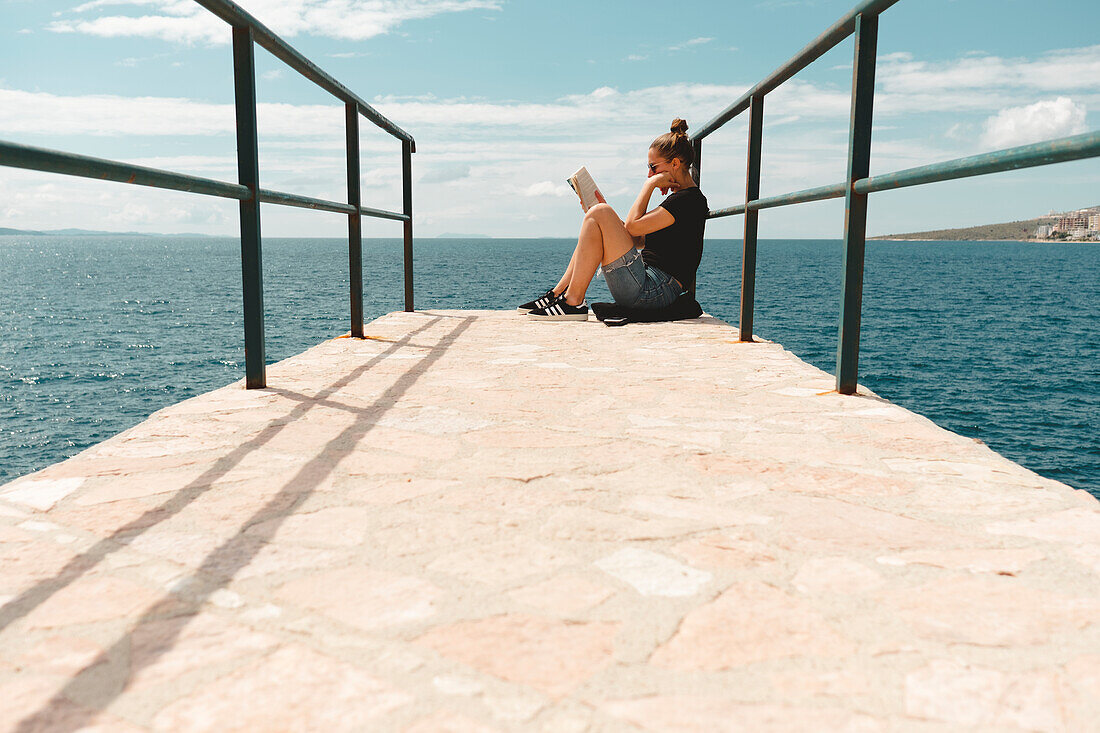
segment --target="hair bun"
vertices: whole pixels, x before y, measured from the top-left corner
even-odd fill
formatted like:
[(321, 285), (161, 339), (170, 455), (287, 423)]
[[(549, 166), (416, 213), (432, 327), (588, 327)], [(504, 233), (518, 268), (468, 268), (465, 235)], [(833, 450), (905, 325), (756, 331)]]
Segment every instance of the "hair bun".
[(670, 130), (673, 134), (680, 135), (686, 135), (688, 124), (683, 119), (677, 118), (673, 120)]

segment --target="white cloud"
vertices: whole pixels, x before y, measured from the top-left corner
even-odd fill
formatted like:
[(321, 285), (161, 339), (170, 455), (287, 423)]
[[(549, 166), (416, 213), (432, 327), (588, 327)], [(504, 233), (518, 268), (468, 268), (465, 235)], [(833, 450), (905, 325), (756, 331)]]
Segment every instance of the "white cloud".
[[(116, 6), (145, 6), (163, 4), (160, 0), (92, 0), (72, 8), (72, 12), (77, 13), (81, 13), (105, 7)], [(177, 2), (176, 5), (181, 4)]]
[(630, 61), (634, 62), (646, 60), (649, 57), (645, 55), (633, 54), (629, 54), (625, 59), (626, 61)]
[(260, 75), (263, 80), (272, 81), (283, 78), (285, 75), (284, 69), (275, 69), (264, 72)]
[(956, 122), (949, 126), (945, 134), (947, 138), (963, 142), (971, 141), (975, 139), (975, 125), (965, 122)]
[(715, 39), (712, 37), (696, 37), (684, 42), (668, 47), (668, 51), (673, 52), (680, 51), (692, 47), (701, 45), (712, 42)]
[(572, 195), (571, 189), (565, 184), (557, 184), (547, 180), (538, 182), (527, 186), (522, 192), (524, 196), (532, 197), (545, 196), (566, 197)]
[(231, 225), (235, 223), (224, 209), (204, 207), (195, 202), (186, 201), (181, 199), (173, 205), (165, 206), (157, 206), (137, 201), (127, 201), (116, 206), (108, 207), (104, 215), (104, 220), (110, 224), (112, 229), (126, 230), (135, 227), (154, 230), (167, 224), (187, 226), (217, 224)]
[(67, 96), (0, 88), (0, 132), (7, 134), (36, 134), (59, 135), (79, 134), (102, 135), (207, 135), (232, 132), (234, 123), (232, 106), (205, 103), (183, 98), (155, 97), (124, 97), (113, 95), (85, 95)]
[[(161, 97), (125, 97), (113, 95), (88, 95), (66, 96), (0, 88), (0, 133), (65, 135), (82, 134), (101, 136), (205, 136), (235, 133), (234, 105), (210, 103), (183, 98)], [(318, 138), (329, 137), (342, 140), (344, 135), (344, 109), (336, 105), (298, 105), (275, 103), (257, 104), (258, 123), (262, 136), (308, 136), (312, 129)]]
[[(320, 0), (241, 0), (240, 6), (278, 34), (288, 37), (304, 34), (352, 40), (362, 40), (391, 32), (407, 21), (422, 19), (441, 14), (478, 10), (499, 10), (503, 0)], [(48, 30), (61, 33), (80, 33), (104, 37), (154, 37), (175, 42), (220, 44), (229, 42), (230, 33), (228, 25), (208, 11), (188, 0), (94, 0), (72, 8), (69, 15), (96, 15), (90, 18), (62, 17), (47, 26)], [(104, 9), (117, 13), (117, 6), (147, 7), (152, 11), (144, 15), (102, 14)]]
[(59, 33), (79, 33), (103, 37), (151, 37), (175, 42), (190, 43), (202, 42), (212, 44), (229, 43), (231, 35), (228, 25), (211, 14), (195, 12), (181, 17), (165, 15), (132, 17), (128, 16), (108, 16), (89, 21), (58, 20), (48, 25), (47, 30)]
[[(484, 130), (508, 131), (511, 136), (534, 138), (560, 134), (584, 138), (584, 129), (596, 126), (591, 132), (624, 130), (623, 119), (638, 122), (624, 129), (654, 130), (667, 124), (663, 118), (684, 117), (696, 127), (742, 94), (749, 85), (671, 84), (630, 90), (601, 87), (590, 92), (544, 101), (516, 101), (461, 98), (441, 99), (429, 94), (415, 97), (376, 97), (374, 103), (383, 114), (416, 134), (427, 125), (448, 128), (448, 137), (477, 136)], [(1100, 102), (1100, 46), (1055, 51), (1033, 61), (970, 57), (936, 64), (914, 61), (907, 51), (886, 55), (878, 76), (882, 86), (875, 99), (876, 119), (921, 113), (971, 112), (988, 116), (1002, 109), (1035, 103), (1035, 90), (1051, 87), (1058, 94), (1071, 93), (1078, 107)], [(233, 132), (233, 106), (169, 97), (61, 96), (0, 88), (0, 133), (24, 133), (118, 135), (204, 135)], [(848, 85), (817, 84), (793, 78), (768, 96), (765, 108), (769, 125), (780, 119), (846, 119), (850, 109)], [(343, 117), (337, 106), (260, 104), (261, 131), (264, 135), (342, 139)]]
[(455, 165), (446, 165), (429, 168), (427, 172), (420, 177), (419, 181), (423, 183), (450, 183), (468, 178), (471, 173), (471, 166), (467, 164), (459, 164)]
[[(677, 83), (631, 89), (604, 87), (556, 98), (501, 99), (380, 96), (372, 101), (380, 112), (416, 136), (419, 151), (413, 160), (418, 233), (426, 237), (442, 231), (481, 231), (501, 235), (535, 231), (523, 219), (538, 217), (538, 234), (569, 235), (580, 212), (563, 178), (582, 164), (589, 168), (621, 212), (630, 204), (644, 175), (645, 146), (676, 117), (686, 118), (695, 130), (740, 96), (749, 86)], [(1003, 135), (1000, 125), (1011, 118), (1019, 135), (1026, 110), (1042, 98), (1054, 107), (1037, 118), (1058, 118), (1069, 135), (1080, 126), (1086, 108), (1100, 103), (1100, 75), (1082, 82), (1100, 46), (1046, 54), (1031, 62), (973, 57), (916, 68), (910, 53), (893, 54), (881, 67), (884, 88), (876, 97), (876, 136), (872, 166), (875, 174), (975, 153), (987, 117), (986, 135)], [(0, 136), (107, 157), (148, 156), (136, 163), (234, 181), (233, 105), (170, 97), (64, 96), (0, 88)], [(767, 196), (843, 179), (850, 103), (848, 86), (794, 79), (767, 96), (763, 191)], [(263, 186), (268, 188), (339, 200), (344, 194), (344, 116), (340, 105), (259, 105)], [(100, 212), (143, 198), (142, 188), (113, 185), (114, 194), (100, 201), (89, 197), (86, 187), (107, 185), (53, 176), (55, 189), (27, 186), (28, 196), (0, 169), (0, 205), (24, 213), (2, 225), (41, 228), (52, 222), (52, 189), (58, 201), (81, 200), (79, 227), (113, 229)], [(706, 140), (703, 181), (714, 207), (736, 204), (743, 196), (745, 114)], [(398, 145), (383, 133), (363, 137), (363, 159), (392, 167), (367, 174), (369, 206), (399, 210), (401, 198)], [(264, 222), (292, 222), (278, 231), (309, 231), (339, 236), (344, 225), (338, 218), (267, 207)], [(952, 128), (951, 136), (907, 135), (902, 128), (879, 134), (920, 114), (931, 114), (936, 132)], [(1042, 93), (1038, 84), (1056, 83), (1042, 69), (1075, 62), (1065, 87)], [(1039, 82), (1015, 85), (1003, 74), (977, 75), (975, 61), (990, 67), (1008, 64), (1014, 74)], [(183, 206), (199, 216), (206, 203), (173, 193), (163, 207)], [(710, 231), (736, 233), (737, 220), (727, 219)], [(212, 232), (217, 227), (192, 223), (181, 229)], [(57, 140), (66, 135), (93, 135), (92, 141)], [(229, 217), (220, 232), (232, 234), (232, 207)], [(1059, 107), (1058, 96), (1073, 100), (1070, 106)], [(487, 205), (485, 190), (500, 192)], [(141, 209), (131, 208), (128, 216), (141, 217)]]
[(984, 145), (995, 149), (1022, 145), (1054, 138), (1083, 133), (1087, 131), (1085, 106), (1074, 103), (1069, 97), (1059, 97), (1052, 100), (1045, 100), (1026, 106), (1006, 108), (985, 121), (981, 140)]
[(902, 94), (941, 93), (946, 91), (996, 89), (1005, 88), (1019, 90), (1062, 91), (1076, 89), (1100, 90), (1100, 45), (1051, 51), (1036, 59), (1020, 58), (1004, 58), (983, 54), (942, 62), (915, 61), (910, 54), (902, 52), (883, 57), (876, 75), (880, 86), (885, 92)]

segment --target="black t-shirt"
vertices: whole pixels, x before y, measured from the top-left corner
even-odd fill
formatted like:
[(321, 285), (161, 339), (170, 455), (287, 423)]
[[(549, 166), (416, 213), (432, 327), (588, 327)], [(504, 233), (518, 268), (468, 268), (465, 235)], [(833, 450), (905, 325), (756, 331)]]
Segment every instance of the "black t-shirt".
[(663, 229), (647, 234), (642, 254), (644, 262), (676, 278), (686, 290), (690, 291), (694, 286), (697, 269), (701, 259), (703, 247), (704, 226), (709, 209), (706, 199), (697, 186), (673, 192), (660, 205), (674, 217), (675, 222)]

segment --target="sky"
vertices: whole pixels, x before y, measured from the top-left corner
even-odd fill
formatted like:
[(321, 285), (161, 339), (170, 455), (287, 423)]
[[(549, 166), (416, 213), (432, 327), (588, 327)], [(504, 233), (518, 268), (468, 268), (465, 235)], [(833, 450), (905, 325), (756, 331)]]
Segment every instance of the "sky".
[[(679, 116), (698, 129), (852, 8), (856, 0), (722, 0), (601, 2), (513, 0), (239, 0), (240, 5), (417, 139), (413, 163), (416, 237), (458, 234), (506, 237), (575, 237), (581, 210), (564, 180), (584, 164), (622, 216), (645, 179), (647, 145)], [(236, 178), (230, 27), (190, 0), (0, 0), (0, 139), (235, 182)], [(871, 172), (877, 174), (1100, 128), (1100, 2), (1087, 0), (902, 0), (880, 17)], [(0, 167), (0, 227), (237, 235), (237, 203), (229, 200)], [(868, 233), (886, 234), (1032, 218), (1048, 212), (1100, 204), (1100, 158), (871, 195)], [(768, 196), (844, 180), (853, 43), (850, 38), (765, 98), (761, 195)], [(335, 200), (347, 197), (342, 104), (257, 48), (261, 187)], [(702, 188), (713, 210), (743, 202), (747, 116), (743, 114), (703, 141)], [(401, 208), (400, 142), (362, 121), (363, 205), (394, 210)], [(761, 237), (838, 238), (843, 234), (843, 200), (765, 210), (760, 217)], [(262, 208), (264, 236), (346, 236), (346, 216), (267, 205)], [(709, 221), (707, 237), (741, 237), (741, 216)], [(364, 236), (400, 237), (400, 223), (368, 219)]]

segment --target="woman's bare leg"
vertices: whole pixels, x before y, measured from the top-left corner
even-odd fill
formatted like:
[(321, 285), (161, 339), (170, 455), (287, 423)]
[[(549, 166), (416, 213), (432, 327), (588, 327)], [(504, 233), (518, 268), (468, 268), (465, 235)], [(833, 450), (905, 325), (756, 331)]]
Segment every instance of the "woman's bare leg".
[(572, 278), (576, 256), (576, 248), (575, 248), (567, 267), (564, 273), (556, 286), (552, 289), (555, 295), (559, 295), (566, 290)]
[(599, 265), (613, 262), (634, 247), (634, 243), (621, 220), (609, 204), (599, 204), (590, 208), (582, 221), (578, 242), (569, 266), (571, 273), (566, 294), (566, 302), (571, 305), (579, 305), (584, 299), (586, 291)]

